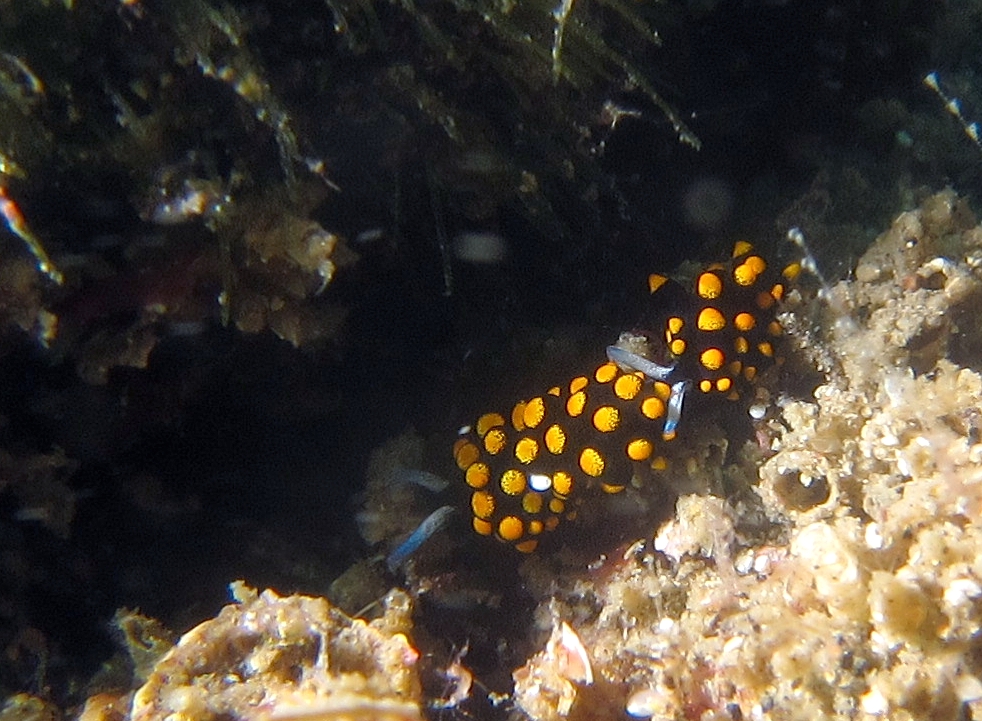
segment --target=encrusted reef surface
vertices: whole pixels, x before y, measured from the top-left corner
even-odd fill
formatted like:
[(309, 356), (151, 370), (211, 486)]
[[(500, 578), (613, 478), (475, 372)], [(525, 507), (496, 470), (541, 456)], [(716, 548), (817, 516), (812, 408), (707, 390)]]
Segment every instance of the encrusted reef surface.
[[(537, 609), (506, 624), (487, 601), (476, 616), (499, 647), (539, 649), (491, 671), (512, 675), (511, 693), (490, 694), (491, 704), (468, 705), (484, 693), (488, 658), (445, 653), (449, 603), (414, 603), (431, 591), (435, 577), (409, 571), (409, 592), (385, 589), (381, 564), (365, 560), (331, 593), (347, 608), (360, 596), (374, 599), (371, 621), (351, 617), (325, 598), (254, 591), (242, 583), (232, 584), (236, 601), (171, 645), (167, 632), (139, 614), (123, 612), (115, 619), (131, 654), (132, 689), (104, 675), (88, 684), (92, 694), (75, 715), (83, 721), (251, 719), (415, 719), (472, 713), (549, 721), (625, 717), (661, 719), (961, 719), (982, 717), (982, 386), (977, 350), (982, 339), (977, 310), (982, 299), (982, 229), (962, 199), (946, 189), (896, 219), (859, 260), (854, 274), (788, 312), (803, 360), (826, 374), (810, 398), (777, 395), (770, 415), (723, 469), (724, 487), (750, 486), (725, 498), (711, 493), (683, 493), (671, 518), (628, 547), (587, 566), (538, 554), (514, 564)], [(21, 694), (6, 701), (0, 719), (57, 719), (62, 713), (37, 697)], [(400, 466), (416, 462), (418, 439), (387, 451)], [(678, 473), (715, 475), (694, 461)], [(373, 516), (369, 525), (385, 538), (393, 532)], [(445, 682), (438, 688), (426, 684), (435, 666)]]
[(634, 544), (602, 579), (581, 580), (550, 593), (536, 614), (544, 630), (566, 621), (578, 635), (592, 663), (593, 684), (573, 683), (568, 668), (572, 647), (553, 644), (515, 672), (515, 702), (529, 717), (540, 720), (600, 718), (616, 703), (633, 717), (662, 719), (821, 718), (959, 719), (982, 716), (982, 444), (980, 436), (982, 385), (978, 361), (978, 310), (982, 292), (982, 229), (953, 192), (945, 191), (928, 198), (918, 209), (901, 214), (859, 261), (854, 277), (823, 292), (824, 332), (800, 335), (806, 350), (829, 374), (812, 399), (780, 401), (780, 412), (756, 437), (769, 455), (754, 486), (770, 524), (747, 519), (750, 504), (733, 504), (712, 495), (686, 495), (678, 500), (676, 516), (658, 530), (652, 542)]
[[(791, 311), (802, 356), (827, 374), (811, 398), (777, 398), (771, 415), (723, 473), (727, 479), (753, 479), (749, 495), (680, 495), (673, 517), (637, 543), (586, 568), (569, 564), (561, 571), (540, 553), (519, 565), (523, 583), (539, 605), (522, 631), (541, 648), (512, 671), (513, 692), (480, 712), (549, 721), (625, 717), (661, 719), (962, 719), (982, 716), (982, 427), (982, 380), (974, 352), (981, 338), (976, 313), (982, 293), (982, 228), (955, 193), (943, 190), (897, 218), (860, 259), (853, 278), (838, 283)], [(323, 599), (253, 591), (236, 583), (237, 603), (191, 631), (139, 677), (144, 684), (131, 695), (97, 694), (80, 713), (84, 721), (128, 719), (409, 719), (469, 712), (467, 702), (482, 692), (462, 652), (441, 670), (447, 685), (432, 691), (421, 681), (418, 660), (440, 648), (440, 604), (416, 608), (403, 591), (389, 591), (371, 623), (349, 617)], [(410, 575), (411, 594), (424, 597), (433, 578)], [(389, 450), (399, 463), (412, 462), (415, 452), (401, 444)], [(367, 562), (347, 578), (374, 576)], [(34, 699), (23, 697), (18, 706), (25, 714)], [(411, 614), (427, 628), (413, 630)], [(685, 473), (710, 473), (690, 464)]]
[[(843, 276), (895, 208), (915, 208), (926, 186), (978, 190), (982, 3), (540, 2), (329, 0), (0, 0), (0, 721), (161, 715), (226, 719), (290, 713), (288, 700), (316, 718), (480, 718), (642, 715), (686, 717), (854, 713), (935, 717), (976, 711), (972, 484), (980, 343), (976, 222), (951, 192), (900, 218), (844, 284), (789, 309), (805, 351), (780, 369), (757, 406), (772, 410), (755, 435), (693, 414), (663, 477), (581, 509), (566, 538), (528, 558), (447, 528), (401, 566), (370, 555), (362, 541), (389, 550), (430, 514), (452, 431), (519, 384), (553, 383), (635, 321), (646, 276), (746, 237), (764, 252), (775, 227), (799, 226), (832, 275)], [(219, 611), (226, 582), (237, 577), (284, 595), (246, 595), (169, 652), (171, 637)], [(401, 583), (414, 603), (382, 630)], [(377, 464), (369, 452), (408, 426), (419, 432), (385, 447)], [(387, 483), (364, 489), (365, 469)]]
[(399, 590), (389, 593), (382, 603), (383, 614), (371, 622), (350, 618), (322, 598), (297, 595), (282, 597), (269, 589), (260, 593), (240, 582), (231, 585), (238, 602), (225, 607), (216, 617), (193, 628), (156, 662), (143, 685), (133, 693), (121, 697), (106, 693), (91, 696), (79, 717), (83, 721), (112, 721), (125, 718), (142, 721), (204, 721), (230, 718), (263, 720), (328, 719), (339, 721), (412, 721), (420, 718), (420, 686), (416, 671), (417, 652), (406, 637), (411, 627), (409, 598)]

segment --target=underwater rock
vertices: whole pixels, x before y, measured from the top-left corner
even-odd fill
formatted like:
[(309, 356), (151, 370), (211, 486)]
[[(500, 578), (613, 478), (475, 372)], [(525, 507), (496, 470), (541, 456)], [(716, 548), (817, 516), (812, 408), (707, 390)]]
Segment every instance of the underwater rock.
[(370, 622), (349, 617), (322, 598), (295, 595), (282, 597), (270, 589), (259, 593), (240, 582), (231, 585), (238, 603), (226, 606), (216, 617), (193, 628), (159, 661), (145, 684), (135, 692), (130, 717), (133, 721), (169, 720), (206, 721), (210, 719), (376, 719), (408, 721), (422, 718), (419, 705), (421, 692), (415, 665), (419, 655), (406, 636), (411, 628), (411, 604), (406, 594), (394, 590), (382, 601), (384, 615)]
[[(514, 700), (532, 719), (592, 719), (608, 713), (612, 696), (631, 716), (641, 718), (859, 718), (928, 719), (977, 717), (982, 711), (982, 665), (980, 658), (982, 571), (978, 550), (982, 545), (982, 377), (977, 366), (968, 368), (957, 349), (977, 346), (979, 329), (975, 321), (982, 285), (978, 226), (959, 199), (946, 190), (899, 217), (860, 261), (855, 278), (828, 289), (826, 333), (807, 336), (817, 356), (831, 359), (829, 377), (810, 398), (782, 402), (782, 414), (768, 426), (771, 456), (760, 467), (756, 488), (771, 526), (753, 532), (739, 504), (722, 514), (718, 497), (685, 496), (685, 513), (659, 531), (654, 545), (641, 543), (607, 565), (609, 571), (540, 601), (541, 628), (578, 617), (577, 632), (587, 643), (597, 684), (578, 687), (574, 704), (542, 704), (537, 688), (518, 683)], [(537, 654), (515, 676), (531, 679), (545, 674), (543, 654)], [(660, 540), (675, 550), (667, 556), (656, 553)]]

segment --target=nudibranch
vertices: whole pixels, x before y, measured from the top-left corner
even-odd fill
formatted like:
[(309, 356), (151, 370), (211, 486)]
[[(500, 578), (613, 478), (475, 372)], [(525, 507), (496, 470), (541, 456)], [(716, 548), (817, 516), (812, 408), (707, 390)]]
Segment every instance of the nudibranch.
[[(784, 331), (777, 315), (787, 290), (802, 270), (800, 261), (773, 268), (747, 241), (736, 242), (729, 262), (706, 265), (683, 292), (681, 307), (663, 313), (654, 333), (628, 333), (606, 351), (606, 358), (590, 371), (515, 404), (505, 413), (487, 412), (461, 431), (452, 455), (466, 485), (470, 523), (476, 534), (494, 537), (525, 553), (535, 551), (542, 537), (577, 515), (577, 506), (590, 494), (617, 494), (645, 471), (665, 469), (671, 444), (682, 443), (678, 429), (686, 396), (698, 394), (710, 400), (731, 401), (745, 396), (765, 370), (782, 362)], [(667, 287), (680, 287), (666, 276), (654, 274), (648, 277), (648, 288), (656, 303)]]

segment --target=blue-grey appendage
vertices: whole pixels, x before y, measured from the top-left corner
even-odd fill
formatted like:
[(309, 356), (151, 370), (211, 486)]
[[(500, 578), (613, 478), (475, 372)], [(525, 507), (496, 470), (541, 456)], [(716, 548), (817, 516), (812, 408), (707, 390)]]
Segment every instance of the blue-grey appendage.
[(386, 563), (390, 572), (396, 572), (429, 538), (447, 526), (455, 510), (452, 506), (447, 505), (439, 508), (424, 519), (414, 531), (387, 556)]

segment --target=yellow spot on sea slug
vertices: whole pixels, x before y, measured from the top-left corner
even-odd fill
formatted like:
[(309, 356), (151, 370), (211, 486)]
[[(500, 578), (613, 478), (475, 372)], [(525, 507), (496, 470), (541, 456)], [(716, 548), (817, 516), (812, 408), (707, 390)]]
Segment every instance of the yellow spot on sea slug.
[(593, 425), (596, 430), (605, 433), (614, 431), (620, 425), (620, 412), (616, 407), (610, 406), (602, 406), (593, 413)]
[(597, 450), (591, 447), (587, 447), (582, 450), (579, 458), (579, 464), (582, 471), (592, 477), (598, 477), (603, 473), (605, 465), (604, 459), (601, 453)]
[(498, 523), (498, 534), (504, 541), (515, 541), (522, 537), (524, 530), (524, 526), (521, 520), (515, 516), (506, 516)]
[(700, 362), (706, 369), (716, 371), (725, 363), (725, 357), (722, 351), (717, 348), (709, 348), (700, 354)]
[(642, 380), (637, 375), (631, 374), (626, 374), (618, 377), (614, 384), (614, 392), (617, 397), (623, 400), (633, 400), (640, 392), (642, 388)]
[(478, 447), (472, 443), (463, 439), (459, 439), (454, 446), (454, 457), (457, 464), (461, 470), (465, 470), (478, 460), (480, 456), (480, 451)]
[(755, 327), (756, 321), (753, 315), (745, 312), (741, 312), (736, 315), (734, 319), (734, 324), (737, 329), (742, 332), (747, 332)]
[(652, 396), (643, 400), (641, 404), (641, 411), (644, 416), (652, 420), (660, 418), (665, 414), (665, 402), (660, 398)]
[(766, 268), (766, 262), (759, 256), (750, 256), (734, 269), (733, 274), (734, 281), (741, 286), (746, 287), (754, 284), (759, 276)]
[(648, 281), (649, 293), (654, 293), (664, 285), (669, 280), (668, 277), (660, 274), (650, 274), (648, 277)]
[(545, 415), (545, 403), (542, 397), (535, 397), (528, 401), (525, 406), (523, 414), (524, 425), (528, 428), (536, 428), (541, 422)]
[(607, 383), (613, 380), (618, 375), (618, 369), (615, 363), (609, 362), (598, 367), (595, 373), (595, 378), (598, 383)]
[(535, 460), (538, 454), (539, 450), (538, 442), (532, 438), (526, 437), (521, 439), (516, 443), (515, 450), (515, 456), (518, 461), (523, 464), (528, 464)]
[(525, 429), (524, 418), (524, 412), (526, 404), (524, 400), (514, 405), (511, 414), (511, 421), (512, 425), (516, 431), (521, 431)]
[(557, 424), (552, 424), (546, 431), (544, 435), (544, 440), (546, 447), (551, 454), (558, 455), (562, 453), (566, 444), (566, 434), (562, 427)]
[(486, 463), (476, 462), (467, 468), (465, 475), (465, 479), (468, 485), (476, 489), (480, 489), (487, 485), (490, 479), (490, 469)]
[(587, 398), (585, 391), (581, 390), (573, 394), (567, 399), (566, 406), (567, 413), (572, 417), (577, 417), (583, 413)]
[(474, 517), (472, 520), (472, 526), (477, 533), (484, 536), (488, 536), (492, 534), (493, 530), (493, 527), (491, 523), (481, 518)]
[(471, 501), (471, 506), (474, 516), (480, 519), (488, 519), (493, 515), (495, 508), (495, 500), (492, 494), (485, 491), (478, 491), (472, 494)]
[(534, 492), (530, 492), (523, 495), (522, 507), (525, 512), (531, 514), (537, 514), (541, 511), (543, 504), (543, 500), (540, 494)]
[(697, 327), (703, 331), (717, 331), (725, 327), (726, 323), (725, 317), (718, 309), (710, 307), (706, 307), (701, 310), (697, 319)]
[(645, 438), (641, 438), (630, 441), (627, 445), (626, 450), (628, 457), (635, 461), (642, 461), (647, 459), (653, 453), (653, 445), (651, 441)]
[(584, 389), (588, 385), (589, 381), (586, 376), (578, 376), (571, 381), (569, 385), (569, 393), (574, 394)]
[(484, 438), (484, 443), (486, 451), (492, 455), (496, 455), (504, 449), (507, 440), (505, 432), (498, 427), (489, 431)]
[(570, 495), (573, 489), (573, 478), (570, 474), (563, 471), (558, 471), (553, 476), (553, 490), (556, 495), (566, 497)]
[(526, 476), (522, 471), (515, 469), (510, 469), (503, 472), (499, 482), (500, 489), (508, 495), (516, 496), (524, 492), (527, 484)]
[(475, 426), (475, 430), (478, 436), (483, 438), (486, 433), (492, 428), (504, 425), (505, 422), (503, 416), (497, 413), (488, 413), (481, 416), (478, 420)]
[(697, 281), (697, 294), (704, 299), (716, 299), (721, 295), (723, 287), (722, 281), (719, 276), (711, 272), (704, 272), (699, 277)]

